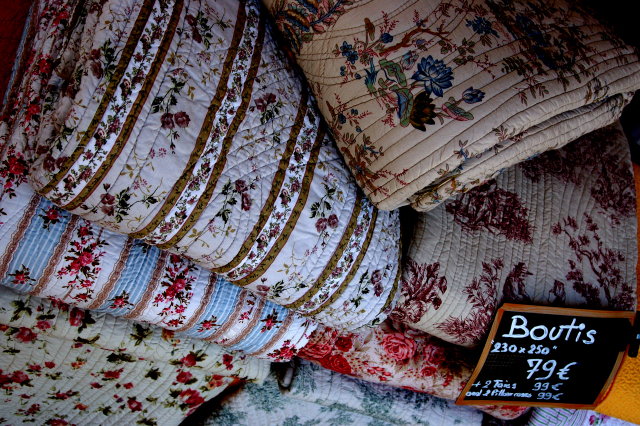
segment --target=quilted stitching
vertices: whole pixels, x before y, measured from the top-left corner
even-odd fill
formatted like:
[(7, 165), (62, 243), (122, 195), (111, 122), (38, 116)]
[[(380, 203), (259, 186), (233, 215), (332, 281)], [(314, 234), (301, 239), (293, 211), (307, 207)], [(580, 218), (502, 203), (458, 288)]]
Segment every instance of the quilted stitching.
[(451, 342), (467, 346), (479, 344), (488, 331), (497, 308), (502, 302), (525, 303), (617, 310), (635, 310), (637, 249), (635, 208), (636, 196), (628, 144), (620, 125), (617, 123), (591, 133), (557, 151), (550, 151), (505, 171), (495, 179), (447, 201), (436, 209), (419, 215), (403, 271), (402, 297), (392, 314), (395, 319)]
[(20, 151), (32, 162), (28, 178), (35, 189), (57, 205), (105, 227), (177, 253), (268, 299), (329, 324), (350, 329), (379, 322), (395, 297), (399, 275), (399, 226), (397, 213), (378, 212), (365, 197), (361, 197), (331, 139), (323, 129), (313, 102), (278, 50), (258, 4), (150, 1), (108, 6), (87, 6), (87, 15), (59, 35), (76, 41), (55, 54), (66, 60), (64, 78), (48, 87), (57, 94), (49, 99), (31, 98), (42, 103), (43, 116), (23, 113), (20, 126), (36, 119), (55, 126), (44, 126)]
[[(319, 100), (319, 105), (358, 183), (376, 206), (389, 210), (408, 203), (421, 212), (429, 210), (451, 196), (466, 191), (495, 177), (500, 171), (531, 156), (561, 146), (590, 131), (614, 122), (640, 83), (638, 55), (574, 2), (561, 0), (551, 2), (455, 1), (422, 0), (393, 5), (383, 1), (339, 1), (330, 4), (288, 0), (265, 2), (283, 35), (288, 39), (299, 63)], [(538, 140), (529, 136), (544, 129)]]

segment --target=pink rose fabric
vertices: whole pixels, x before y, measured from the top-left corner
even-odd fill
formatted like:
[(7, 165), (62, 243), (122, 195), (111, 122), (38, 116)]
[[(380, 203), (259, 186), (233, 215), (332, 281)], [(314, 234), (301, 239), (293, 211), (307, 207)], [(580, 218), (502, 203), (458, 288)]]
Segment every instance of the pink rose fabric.
[(81, 325), (83, 320), (85, 316), (85, 314), (84, 310), (74, 307), (70, 312), (69, 317), (69, 321), (71, 326), (77, 327)]
[(28, 343), (34, 341), (37, 337), (37, 333), (34, 333), (30, 328), (24, 327), (20, 327), (18, 332), (14, 335), (15, 339), (23, 343)]
[[(312, 333), (308, 344), (298, 352), (300, 357), (330, 370), (375, 383), (381, 383), (448, 399), (456, 399), (472, 375), (474, 354), (470, 350), (445, 342), (426, 333), (412, 329), (403, 324), (388, 319), (375, 328), (364, 330), (357, 333), (340, 333), (336, 330), (322, 326)], [(513, 419), (524, 413), (528, 408), (522, 407), (482, 406), (478, 408), (496, 417), (503, 419)]]
[(382, 347), (387, 355), (392, 359), (398, 361), (402, 361), (413, 357), (417, 347), (416, 341), (400, 333), (391, 333), (389, 334), (385, 334), (382, 340)]

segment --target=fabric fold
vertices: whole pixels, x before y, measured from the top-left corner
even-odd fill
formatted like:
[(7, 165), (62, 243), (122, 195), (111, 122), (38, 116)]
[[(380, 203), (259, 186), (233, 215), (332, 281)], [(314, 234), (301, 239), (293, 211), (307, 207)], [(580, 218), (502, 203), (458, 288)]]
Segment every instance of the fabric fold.
[(102, 228), (58, 208), (47, 200), (34, 193), (28, 185), (22, 185), (15, 190), (13, 198), (0, 202), (5, 214), (0, 230), (0, 293), (10, 288), (21, 293), (50, 298), (59, 302), (140, 322), (154, 324), (185, 337), (207, 340), (232, 349), (275, 361), (287, 361), (307, 342), (309, 333), (318, 325), (312, 321), (229, 283), (221, 277), (177, 255), (170, 254), (142, 242)]

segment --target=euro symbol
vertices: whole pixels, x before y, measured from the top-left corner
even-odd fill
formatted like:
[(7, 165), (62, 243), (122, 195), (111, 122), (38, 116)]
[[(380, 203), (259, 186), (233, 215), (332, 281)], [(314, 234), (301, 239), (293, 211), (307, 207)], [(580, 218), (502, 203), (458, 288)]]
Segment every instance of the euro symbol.
[(559, 386), (563, 385), (561, 384), (563, 383), (557, 383), (559, 384), (552, 385), (552, 389), (557, 391), (558, 389), (559, 391)]
[(559, 397), (563, 394), (561, 393), (554, 395), (553, 398), (555, 400), (559, 400)]
[(577, 362), (572, 362), (568, 364), (563, 368), (561, 369), (557, 372), (559, 379), (564, 380), (568, 380), (569, 378), (565, 376), (568, 372), (570, 367), (577, 364)]

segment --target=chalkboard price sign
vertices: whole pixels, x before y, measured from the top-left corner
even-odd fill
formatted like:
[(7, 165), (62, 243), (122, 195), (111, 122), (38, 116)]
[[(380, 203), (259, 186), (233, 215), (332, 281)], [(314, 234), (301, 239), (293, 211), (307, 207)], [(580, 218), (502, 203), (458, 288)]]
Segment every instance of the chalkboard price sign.
[(633, 312), (602, 311), (509, 304), (505, 304), (498, 311), (478, 365), (456, 404), (471, 405), (490, 404), (579, 408), (593, 408), (599, 403), (612, 380), (621, 362)]

